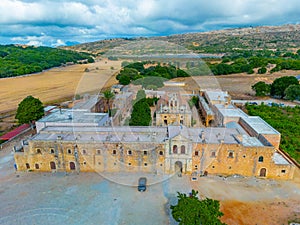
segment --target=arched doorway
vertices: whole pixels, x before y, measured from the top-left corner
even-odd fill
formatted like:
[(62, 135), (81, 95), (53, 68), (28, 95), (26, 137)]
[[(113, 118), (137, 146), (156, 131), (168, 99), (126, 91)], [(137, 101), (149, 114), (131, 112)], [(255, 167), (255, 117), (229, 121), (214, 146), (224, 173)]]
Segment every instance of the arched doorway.
[(70, 162), (70, 170), (75, 170), (75, 163), (74, 162)]
[(179, 175), (181, 175), (182, 171), (183, 173), (183, 169), (182, 162), (180, 161), (176, 161), (175, 164), (175, 172)]
[(260, 177), (266, 177), (266, 168), (261, 168), (260, 173)]
[(56, 166), (55, 162), (51, 161), (50, 164), (51, 171), (52, 170), (56, 170)]

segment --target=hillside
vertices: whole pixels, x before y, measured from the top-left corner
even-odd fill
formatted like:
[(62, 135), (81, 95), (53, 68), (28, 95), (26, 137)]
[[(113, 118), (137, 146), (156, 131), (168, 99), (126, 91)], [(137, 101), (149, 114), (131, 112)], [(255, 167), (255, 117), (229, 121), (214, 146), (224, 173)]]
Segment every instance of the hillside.
[(67, 50), (45, 47), (22, 46), (12, 45), (0, 45), (0, 78), (17, 76), (39, 72), (43, 71), (43, 70), (55, 67), (60, 66), (67, 63), (85, 63), (94, 61), (88, 53), (83, 53)]
[(247, 50), (269, 50), (292, 51), (300, 48), (300, 25), (286, 25), (282, 26), (268, 26), (233, 29), (228, 29), (216, 31), (197, 33), (190, 33), (159, 37), (143, 38), (131, 38), (133, 39), (124, 38), (105, 40), (81, 44), (69, 47), (65, 47), (66, 49), (70, 49), (78, 51), (83, 51), (98, 54), (102, 54), (115, 47), (139, 40), (158, 40), (171, 42), (182, 46), (190, 50), (200, 53), (226, 53), (233, 52), (240, 49)]

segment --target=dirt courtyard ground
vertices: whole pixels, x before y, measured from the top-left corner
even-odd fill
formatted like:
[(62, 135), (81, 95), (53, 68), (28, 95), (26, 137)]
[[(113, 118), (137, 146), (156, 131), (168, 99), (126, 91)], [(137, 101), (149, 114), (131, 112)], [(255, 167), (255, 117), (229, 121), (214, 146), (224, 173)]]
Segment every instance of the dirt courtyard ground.
[(138, 178), (142, 174), (107, 174), (85, 173), (76, 174), (56, 173), (31, 173), (15, 172), (13, 168), (13, 156), (10, 149), (3, 149), (0, 154), (0, 224), (10, 225), (21, 224), (101, 224), (113, 225), (126, 224), (150, 224), (177, 224), (170, 215), (169, 205), (176, 203), (177, 191), (187, 193), (194, 189), (198, 190), (201, 197), (207, 197), (221, 200), (221, 210), (225, 213), (221, 220), (229, 225), (253, 224), (264, 225), (277, 225), (286, 224), (290, 221), (300, 220), (300, 189), (299, 176), (294, 182), (288, 181), (284, 182), (280, 181), (233, 177), (225, 179), (221, 177), (211, 176), (200, 178), (196, 181), (190, 181), (190, 176), (184, 176), (180, 178), (176, 176), (166, 177), (159, 177), (147, 175), (149, 184), (146, 192), (142, 193), (138, 192), (136, 186)]

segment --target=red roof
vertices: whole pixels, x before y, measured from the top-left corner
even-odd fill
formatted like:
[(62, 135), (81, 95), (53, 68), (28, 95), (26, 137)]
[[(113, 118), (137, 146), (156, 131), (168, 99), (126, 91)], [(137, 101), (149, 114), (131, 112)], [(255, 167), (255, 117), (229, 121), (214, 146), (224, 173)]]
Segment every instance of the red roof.
[(0, 140), (9, 140), (13, 138), (24, 131), (25, 130), (29, 128), (31, 126), (28, 124), (24, 124), (7, 133), (0, 137)]

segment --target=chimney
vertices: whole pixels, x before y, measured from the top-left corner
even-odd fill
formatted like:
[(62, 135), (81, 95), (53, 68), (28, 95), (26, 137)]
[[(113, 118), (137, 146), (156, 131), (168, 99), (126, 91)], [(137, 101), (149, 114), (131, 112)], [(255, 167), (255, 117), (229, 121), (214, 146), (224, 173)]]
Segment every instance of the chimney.
[(57, 140), (62, 140), (63, 139), (62, 136), (58, 135), (57, 138)]
[(205, 139), (205, 135), (203, 130), (202, 130), (199, 136), (200, 136), (200, 137), (203, 141)]

